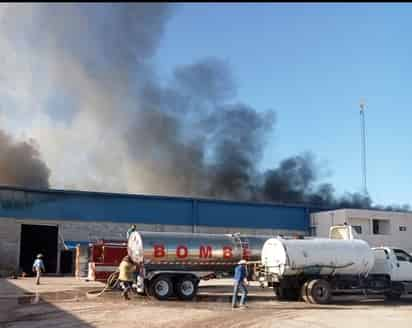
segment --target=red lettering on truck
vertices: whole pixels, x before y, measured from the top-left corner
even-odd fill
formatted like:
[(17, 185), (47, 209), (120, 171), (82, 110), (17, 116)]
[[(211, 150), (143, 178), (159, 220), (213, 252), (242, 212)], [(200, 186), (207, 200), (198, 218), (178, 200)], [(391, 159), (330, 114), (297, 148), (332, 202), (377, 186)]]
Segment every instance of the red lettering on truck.
[(188, 248), (186, 246), (182, 245), (181, 245), (176, 248), (176, 256), (179, 258), (186, 258), (188, 255)]
[(201, 245), (200, 248), (199, 253), (199, 257), (202, 258), (211, 258), (212, 256), (212, 248), (211, 246), (207, 246)]
[(230, 246), (224, 246), (223, 249), (223, 258), (228, 259), (232, 258), (232, 247)]
[(242, 258), (246, 260), (249, 260), (251, 253), (250, 248), (249, 250), (248, 246), (244, 246), (243, 251), (243, 256)]
[(165, 249), (164, 245), (160, 244), (155, 244), (154, 247), (154, 257), (158, 258), (159, 257), (164, 257), (165, 255)]

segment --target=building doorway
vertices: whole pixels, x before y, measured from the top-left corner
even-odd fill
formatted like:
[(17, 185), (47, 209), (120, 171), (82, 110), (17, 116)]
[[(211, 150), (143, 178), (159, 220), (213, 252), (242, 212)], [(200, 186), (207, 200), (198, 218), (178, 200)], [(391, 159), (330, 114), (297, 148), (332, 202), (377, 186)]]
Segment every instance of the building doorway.
[(20, 269), (27, 274), (32, 274), (32, 266), (37, 254), (41, 253), (45, 257), (43, 258), (45, 266), (46, 273), (56, 273), (57, 269), (58, 235), (58, 226), (34, 225), (22, 224), (21, 229), (20, 254)]
[(69, 275), (67, 274), (73, 275), (74, 273), (74, 258), (75, 254), (74, 254), (73, 250), (62, 250), (60, 254), (60, 273), (62, 274)]

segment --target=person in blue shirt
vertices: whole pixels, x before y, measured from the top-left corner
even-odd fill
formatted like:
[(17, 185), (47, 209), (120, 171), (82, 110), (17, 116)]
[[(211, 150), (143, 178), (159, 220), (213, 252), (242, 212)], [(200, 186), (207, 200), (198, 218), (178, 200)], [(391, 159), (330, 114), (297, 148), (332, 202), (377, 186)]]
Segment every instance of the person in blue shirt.
[(240, 306), (245, 307), (247, 307), (245, 303), (246, 303), (246, 299), (247, 297), (248, 291), (246, 286), (248, 285), (246, 264), (247, 264), (246, 260), (241, 260), (238, 264), (235, 269), (234, 280), (234, 290), (232, 300), (232, 308), (236, 308), (238, 307), (237, 303), (239, 290), (242, 290), (242, 293), (240, 302)]
[(38, 285), (40, 284), (40, 280), (41, 272), (45, 272), (45, 267), (42, 259), (43, 257), (43, 255), (42, 254), (38, 254), (36, 259), (33, 264), (32, 269), (36, 274), (36, 281), (35, 279), (36, 285)]

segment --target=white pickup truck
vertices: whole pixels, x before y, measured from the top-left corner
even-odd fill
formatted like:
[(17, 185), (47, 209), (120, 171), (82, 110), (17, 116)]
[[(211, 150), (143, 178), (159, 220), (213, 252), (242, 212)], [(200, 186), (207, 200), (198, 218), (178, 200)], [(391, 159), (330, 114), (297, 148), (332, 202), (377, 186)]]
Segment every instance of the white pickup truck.
[(307, 302), (324, 304), (330, 302), (333, 293), (363, 292), (365, 294), (379, 294), (384, 295), (386, 299), (397, 299), (403, 294), (412, 293), (412, 257), (402, 249), (387, 247), (370, 248), (367, 242), (357, 238), (356, 233), (350, 225), (330, 227), (330, 238), (312, 238), (301, 240), (288, 240), (279, 237), (268, 239), (263, 246), (261, 260), (268, 285), (273, 287), (275, 293), (279, 299), (296, 300), (301, 299)]
[(374, 265), (369, 274), (372, 278), (374, 275), (381, 274), (386, 275), (390, 284), (390, 290), (384, 294), (389, 299), (398, 299), (403, 294), (407, 294), (412, 293), (412, 256), (402, 249), (389, 247), (375, 247), (377, 248), (372, 248), (374, 253), (375, 261)]

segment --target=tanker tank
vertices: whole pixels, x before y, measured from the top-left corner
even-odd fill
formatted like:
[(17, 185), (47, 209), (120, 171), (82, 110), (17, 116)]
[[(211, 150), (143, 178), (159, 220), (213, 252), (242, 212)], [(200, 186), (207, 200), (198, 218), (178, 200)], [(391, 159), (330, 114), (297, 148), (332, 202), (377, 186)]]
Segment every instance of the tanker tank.
[(266, 241), (262, 249), (261, 258), (262, 263), (270, 273), (280, 276), (291, 276), (301, 274), (327, 275), (331, 274), (342, 275), (355, 275), (366, 276), (372, 268), (374, 264), (374, 254), (367, 242), (358, 239), (348, 240), (344, 240), (324, 239), (320, 238), (304, 240), (288, 240), (280, 238), (271, 238)]
[(128, 243), (128, 253), (134, 262), (144, 264), (146, 268), (159, 270), (172, 268), (178, 270), (206, 270), (214, 271), (218, 268), (221, 269), (217, 271), (231, 271), (238, 262), (242, 259), (256, 262), (260, 261), (262, 247), (265, 241), (271, 237), (267, 236), (242, 236), (238, 234), (228, 234), (224, 235), (218, 234), (192, 233), (160, 232), (136, 231), (131, 234)]
[(128, 253), (134, 262), (144, 264), (146, 268), (160, 270), (173, 268), (173, 270), (206, 270), (215, 271), (218, 266), (224, 271), (228, 268), (233, 268), (242, 257), (243, 254), (240, 239), (226, 235), (203, 234), (164, 232), (156, 232), (136, 231), (131, 234), (128, 243)]

